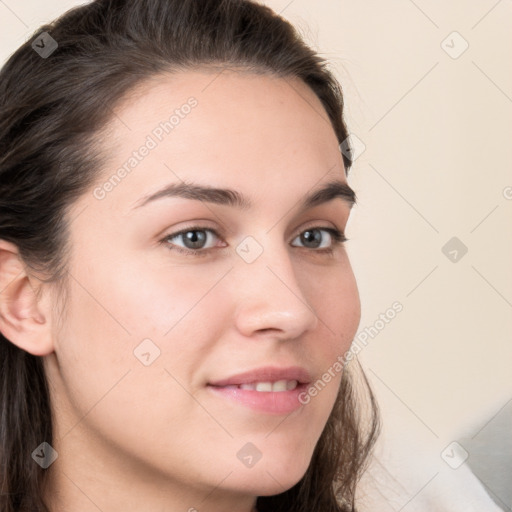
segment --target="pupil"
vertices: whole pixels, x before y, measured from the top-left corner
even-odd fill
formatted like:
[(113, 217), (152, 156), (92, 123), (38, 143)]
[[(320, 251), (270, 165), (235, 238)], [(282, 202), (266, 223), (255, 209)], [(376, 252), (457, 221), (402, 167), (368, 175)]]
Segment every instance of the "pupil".
[(308, 230), (303, 233), (302, 237), (302, 241), (307, 247), (307, 244), (313, 244), (309, 246), (318, 247), (321, 243), (321, 235), (319, 230)]
[(185, 239), (184, 237), (185, 245), (189, 248), (201, 248), (202, 244), (204, 244), (206, 237), (205, 233), (203, 231), (193, 230), (185, 233)]

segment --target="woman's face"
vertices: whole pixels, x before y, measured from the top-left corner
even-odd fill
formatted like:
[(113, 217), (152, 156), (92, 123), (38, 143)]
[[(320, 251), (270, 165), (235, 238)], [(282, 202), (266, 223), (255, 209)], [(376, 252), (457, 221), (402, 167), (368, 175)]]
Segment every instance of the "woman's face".
[[(342, 373), (332, 368), (349, 347), (360, 321), (359, 294), (345, 247), (328, 230), (345, 230), (351, 206), (339, 144), (319, 99), (299, 80), (228, 71), (218, 73), (203, 71), (155, 78), (116, 111), (102, 146), (111, 158), (96, 186), (78, 200), (70, 211), (69, 295), (64, 316), (54, 318), (54, 352), (45, 358), (56, 416), (54, 448), (60, 453), (54, 467), (101, 508), (115, 497), (130, 504), (153, 488), (153, 497), (167, 493), (186, 510), (205, 507), (228, 496), (276, 495), (296, 484), (304, 474), (335, 401)], [(304, 401), (304, 391), (331, 369), (331, 379), (316, 396)], [(341, 193), (317, 196), (318, 202), (304, 202), (332, 181), (341, 184)], [(205, 191), (198, 196), (184, 190), (185, 185), (234, 191), (230, 193)], [(231, 381), (232, 387), (212, 386), (239, 374), (262, 370)], [(261, 382), (257, 389), (233, 389), (234, 384)], [(283, 381), (271, 392), (267, 382)], [(147, 199), (170, 186), (169, 193)]]

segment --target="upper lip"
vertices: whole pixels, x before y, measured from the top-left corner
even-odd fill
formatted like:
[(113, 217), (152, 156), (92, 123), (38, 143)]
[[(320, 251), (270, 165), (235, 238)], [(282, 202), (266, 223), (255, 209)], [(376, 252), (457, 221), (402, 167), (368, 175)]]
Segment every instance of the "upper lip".
[(300, 384), (310, 383), (311, 378), (309, 372), (304, 368), (298, 366), (282, 367), (268, 366), (258, 368), (245, 372), (220, 380), (208, 383), (209, 385), (218, 386), (223, 386), (247, 384), (258, 382), (274, 382), (282, 380), (296, 380)]

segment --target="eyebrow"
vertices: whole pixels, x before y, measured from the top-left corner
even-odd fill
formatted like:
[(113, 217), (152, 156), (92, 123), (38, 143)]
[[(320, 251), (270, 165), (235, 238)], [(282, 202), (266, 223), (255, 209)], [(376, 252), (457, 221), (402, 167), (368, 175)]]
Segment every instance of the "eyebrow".
[[(154, 193), (143, 197), (136, 203), (133, 209), (139, 208), (149, 203), (163, 198), (178, 197), (233, 207), (240, 209), (250, 209), (252, 205), (250, 200), (238, 191), (231, 189), (217, 188), (206, 185), (202, 185), (191, 183), (173, 183)], [(346, 183), (339, 181), (330, 181), (319, 188), (314, 190), (304, 197), (300, 204), (300, 209), (305, 210), (319, 205), (332, 200), (336, 198), (340, 198), (348, 204), (350, 209), (357, 202), (356, 195), (353, 189)]]

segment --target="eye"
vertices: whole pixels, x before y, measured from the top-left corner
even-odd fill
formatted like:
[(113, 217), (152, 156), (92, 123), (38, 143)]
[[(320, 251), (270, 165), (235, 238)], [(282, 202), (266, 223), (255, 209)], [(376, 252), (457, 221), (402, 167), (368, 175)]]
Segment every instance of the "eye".
[[(211, 244), (213, 238), (219, 238), (219, 236), (215, 230), (209, 228), (193, 227), (167, 236), (162, 240), (171, 246), (168, 248), (186, 253), (195, 252), (197, 253), (215, 247)], [(181, 241), (183, 245), (176, 244)]]
[[(337, 229), (324, 227), (313, 227), (304, 231), (293, 240), (299, 240), (306, 248), (315, 249), (324, 249), (327, 251), (332, 251), (335, 246), (347, 241), (347, 240), (343, 233)], [(321, 234), (327, 232), (327, 236)]]
[[(160, 242), (166, 245), (168, 249), (190, 256), (206, 256), (211, 250), (215, 249), (215, 239), (222, 239), (214, 229), (198, 226), (194, 226), (166, 236)], [(328, 227), (314, 227), (306, 230), (299, 234), (292, 242), (299, 240), (305, 249), (311, 249), (316, 252), (332, 253), (334, 248), (347, 240), (343, 233), (337, 229)], [(225, 241), (219, 248), (226, 247)]]

